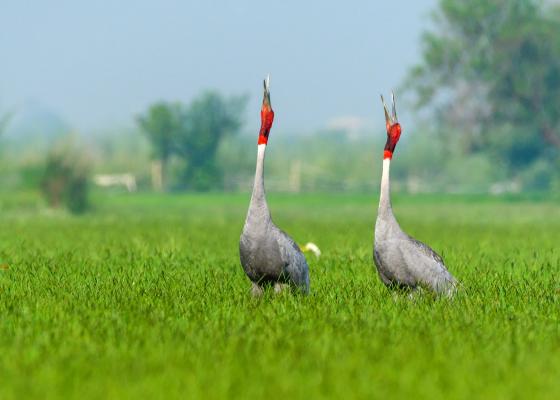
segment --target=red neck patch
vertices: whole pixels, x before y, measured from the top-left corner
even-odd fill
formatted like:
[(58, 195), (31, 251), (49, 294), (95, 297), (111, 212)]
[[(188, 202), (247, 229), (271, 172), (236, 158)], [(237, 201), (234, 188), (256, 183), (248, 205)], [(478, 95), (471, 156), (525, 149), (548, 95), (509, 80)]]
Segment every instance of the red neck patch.
[(258, 144), (267, 144), (268, 138), (273, 122), (274, 116), (274, 111), (270, 108), (263, 107), (261, 110), (261, 127), (259, 133)]
[(395, 123), (388, 128), (387, 133), (387, 139), (386, 144), (384, 150), (384, 159), (391, 159), (401, 134), (401, 127), (399, 123)]

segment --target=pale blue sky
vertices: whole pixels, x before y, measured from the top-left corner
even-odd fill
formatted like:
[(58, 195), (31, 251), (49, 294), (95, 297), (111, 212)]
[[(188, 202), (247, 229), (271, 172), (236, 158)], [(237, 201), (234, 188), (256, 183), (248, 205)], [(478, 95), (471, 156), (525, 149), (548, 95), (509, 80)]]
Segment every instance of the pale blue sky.
[(35, 101), (57, 112), (77, 130), (84, 132), (132, 124), (133, 116), (155, 101), (159, 99), (189, 101), (204, 89), (216, 89), (226, 94), (247, 93), (251, 96), (247, 116), (248, 130), (257, 127), (262, 78), (270, 71), (273, 108), (276, 112), (275, 129), (308, 132), (338, 121), (380, 121), (382, 116), (378, 98), (380, 92), (387, 93), (401, 82), (408, 68), (419, 59), (421, 31), (429, 25), (428, 14), (437, 5), (437, 0), (393, 1), (214, 1), (132, 0), (110, 1), (19, 1), (3, 2), (0, 15), (0, 104), (4, 107), (16, 107), (28, 101)]

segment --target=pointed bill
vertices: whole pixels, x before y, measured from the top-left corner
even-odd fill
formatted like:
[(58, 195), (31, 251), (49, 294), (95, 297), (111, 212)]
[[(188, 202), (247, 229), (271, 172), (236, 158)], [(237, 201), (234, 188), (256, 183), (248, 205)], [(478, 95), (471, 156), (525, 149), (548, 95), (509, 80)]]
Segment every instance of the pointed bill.
[(391, 124), (391, 118), (390, 118), (388, 109), (386, 103), (385, 103), (383, 95), (381, 95), (381, 100), (384, 108), (384, 112), (385, 116), (387, 130), (389, 128)]
[(392, 94), (392, 123), (394, 123), (398, 122), (396, 109), (395, 96), (393, 91)]
[(269, 73), (265, 79), (264, 79), (263, 83), (264, 89), (263, 104), (269, 107), (271, 107), (270, 98), (270, 92), (269, 85), (270, 79), (270, 75)]
[(270, 75), (269, 73), (265, 79), (264, 79), (263, 83), (265, 96), (269, 96), (270, 94)]

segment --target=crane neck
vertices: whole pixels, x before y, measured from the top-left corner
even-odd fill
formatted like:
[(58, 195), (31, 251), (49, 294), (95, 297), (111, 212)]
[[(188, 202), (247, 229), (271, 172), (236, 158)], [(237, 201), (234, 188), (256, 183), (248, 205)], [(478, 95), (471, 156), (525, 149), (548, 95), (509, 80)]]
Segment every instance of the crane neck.
[(255, 177), (251, 199), (250, 212), (264, 213), (268, 215), (268, 208), (266, 200), (265, 190), (264, 183), (264, 164), (266, 148), (266, 144), (259, 144), (258, 147), (256, 167)]
[(391, 205), (390, 192), (390, 168), (391, 158), (384, 158), (382, 168), (382, 174), (380, 192), (379, 211), (391, 211), (392, 209)]

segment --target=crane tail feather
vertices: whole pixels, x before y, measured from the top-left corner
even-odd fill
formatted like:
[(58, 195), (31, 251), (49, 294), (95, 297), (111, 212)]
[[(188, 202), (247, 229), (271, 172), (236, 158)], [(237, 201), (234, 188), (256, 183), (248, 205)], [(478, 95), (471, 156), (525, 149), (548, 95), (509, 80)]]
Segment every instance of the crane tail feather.
[(321, 251), (317, 245), (311, 242), (309, 242), (304, 245), (305, 246), (300, 246), (300, 250), (303, 252), (312, 252), (318, 259), (321, 255)]

